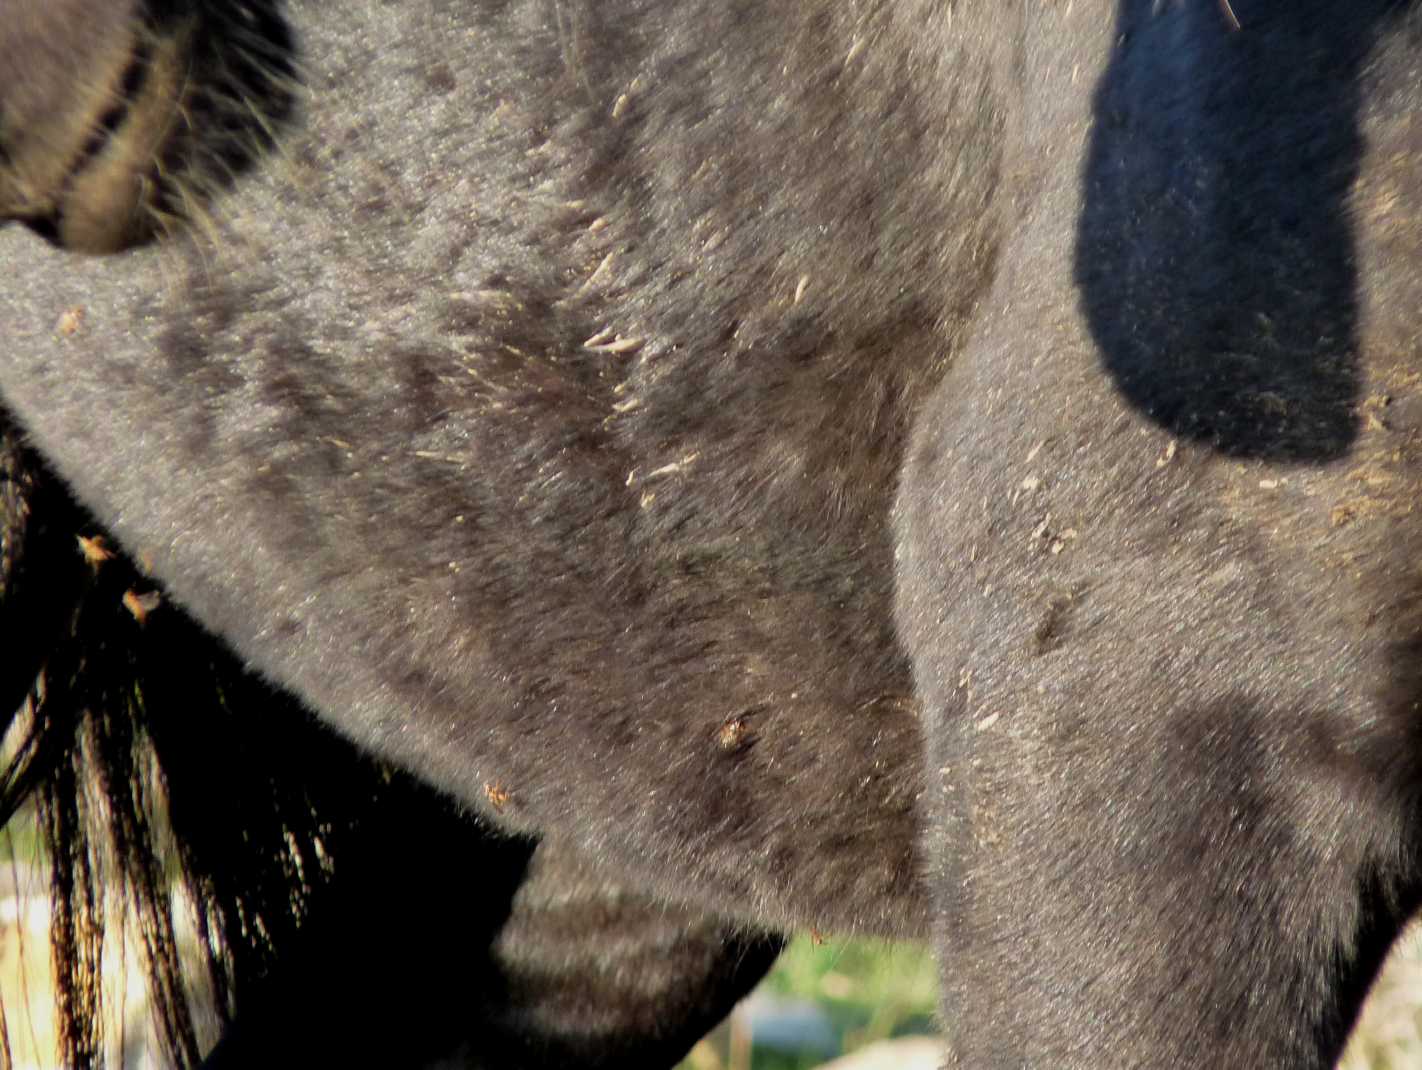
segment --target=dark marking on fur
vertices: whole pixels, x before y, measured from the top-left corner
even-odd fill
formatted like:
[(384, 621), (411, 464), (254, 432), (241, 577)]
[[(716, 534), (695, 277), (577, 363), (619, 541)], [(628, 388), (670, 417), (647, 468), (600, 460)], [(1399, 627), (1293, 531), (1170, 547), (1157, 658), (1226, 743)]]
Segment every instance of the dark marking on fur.
[(428, 69), (425, 74), (427, 84), (432, 91), (441, 95), (453, 93), (458, 85), (457, 77), (448, 64), (437, 62)]
[(1069, 634), (1072, 618), (1079, 609), (1079, 601), (1084, 593), (1080, 589), (1054, 594), (1047, 602), (1033, 631), (1031, 639), (1032, 652), (1039, 656), (1060, 648), (1066, 641)]

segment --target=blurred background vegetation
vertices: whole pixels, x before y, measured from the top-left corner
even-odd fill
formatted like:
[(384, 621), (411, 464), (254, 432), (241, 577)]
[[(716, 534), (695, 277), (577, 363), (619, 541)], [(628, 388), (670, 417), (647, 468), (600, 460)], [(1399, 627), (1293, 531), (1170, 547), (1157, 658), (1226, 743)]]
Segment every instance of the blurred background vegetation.
[(700, 1043), (678, 1070), (809, 1070), (840, 1054), (853, 1052), (892, 1037), (933, 1033), (937, 982), (934, 962), (923, 946), (874, 940), (845, 940), (806, 935), (793, 939), (770, 975), (721, 1028)]
[[(936, 974), (932, 959), (922, 946), (827, 938), (822, 944), (807, 936), (795, 940), (757, 993), (725, 1025), (696, 1048), (678, 1070), (812, 1070), (842, 1053), (853, 1053), (884, 1039), (935, 1031)], [(1419, 920), (1399, 941), (1371, 996), (1338, 1070), (1422, 1070), (1422, 924)], [(790, 1029), (768, 1028), (767, 1044), (758, 1039), (768, 1023), (774, 1023), (777, 1003)], [(787, 1051), (784, 1041), (798, 1033), (806, 1041), (801, 1051)], [(833, 1050), (829, 1050), (819, 1021), (832, 1028)], [(803, 1012), (807, 1004), (821, 1011), (816, 1019)]]

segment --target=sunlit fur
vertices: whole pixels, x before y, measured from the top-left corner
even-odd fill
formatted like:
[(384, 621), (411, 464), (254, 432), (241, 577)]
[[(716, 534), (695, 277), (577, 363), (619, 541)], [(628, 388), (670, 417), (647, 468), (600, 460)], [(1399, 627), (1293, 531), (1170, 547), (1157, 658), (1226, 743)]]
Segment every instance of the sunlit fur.
[[(424, 1059), (459, 1050), (473, 1065), (667, 1065), (764, 970), (780, 933), (800, 928), (933, 939), (954, 1060), (969, 1070), (1331, 1066), (1382, 953), (1418, 900), (1419, 444), (1418, 10), (1403, 2), (827, 0), (782, 4), (713, 0), (295, 0), (282, 4), (152, 1), (112, 41), (190, 60), (239, 101), (252, 91), (258, 119), (238, 136), (185, 118), (153, 142), (138, 118), (193, 110), (161, 63), (92, 158), (71, 151), (121, 58), (72, 80), (37, 51), (0, 71), (0, 207), (44, 233), (0, 232), (0, 390), (13, 430), (4, 597), (37, 626), (7, 684), (13, 699), (44, 679), (10, 798), (47, 781), (49, 837), (74, 856), (85, 820), (64, 804), (91, 773), (117, 798), (111, 837), (126, 858), (149, 810), (124, 733), (150, 739), (164, 770), (189, 884), (240, 859), (211, 899), (239, 968), (220, 1060), (259, 1060), (296, 1031), (314, 1061), (353, 1038), (291, 1024), (358, 999), (360, 971), (327, 969), (326, 881), (355, 903), (382, 883), (363, 861), (397, 820), (421, 828), (419, 885), (394, 895), (461, 930), (407, 963), (475, 962), (466, 1019), (435, 999)], [(164, 201), (170, 226), (128, 225), (135, 176), (172, 173), (197, 207)], [(200, 824), (221, 802), (178, 789), (231, 762), (249, 753), (233, 820)], [(93, 523), (129, 555), (91, 565), (73, 548)], [(221, 848), (265, 821), (264, 860)], [(132, 135), (137, 162), (95, 170)], [(250, 897), (274, 934), (240, 923)], [(31, 15), (51, 43), (68, 23)], [(235, 143), (242, 166), (212, 166)]]

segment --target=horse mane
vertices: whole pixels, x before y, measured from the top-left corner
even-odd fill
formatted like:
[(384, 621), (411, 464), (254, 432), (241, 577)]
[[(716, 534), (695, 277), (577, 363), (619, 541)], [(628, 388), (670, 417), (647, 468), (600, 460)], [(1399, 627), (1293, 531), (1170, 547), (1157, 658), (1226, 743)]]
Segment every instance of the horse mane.
[[(6, 424), (0, 422), (0, 627), (17, 652), (0, 663), (0, 686), (8, 743), (0, 768), (0, 822), (33, 801), (49, 861), (57, 1010), (63, 1064), (80, 1068), (102, 1063), (101, 969), (106, 925), (122, 924), (139, 938), (157, 1034), (171, 1066), (193, 1066), (202, 1058), (194, 1000), (203, 983), (181, 957), (174, 922), (180, 895), (192, 904), (213, 1009), (224, 1027), (297, 942), (307, 917), (337, 893), (337, 858), (373, 831), (456, 814), (437, 797), (321, 729), (298, 703), (257, 679), (173, 605), (163, 604), (151, 581), (113, 546)], [(5, 1065), (10, 1063), (8, 1037), (0, 1030)], [(121, 905), (116, 917), (105, 909), (106, 898)]]

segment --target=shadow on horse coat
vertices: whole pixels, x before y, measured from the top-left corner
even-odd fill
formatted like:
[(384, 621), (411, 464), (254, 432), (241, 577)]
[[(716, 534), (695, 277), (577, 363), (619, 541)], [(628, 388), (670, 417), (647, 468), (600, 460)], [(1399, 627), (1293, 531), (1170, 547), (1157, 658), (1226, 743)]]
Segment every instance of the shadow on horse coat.
[[(82, 908), (86, 865), (75, 783), (97, 767), (150, 931), (162, 934), (161, 883), (141, 847), (150, 810), (128, 736), (157, 752), (185, 875), (212, 909), (231, 1028), (212, 1061), (244, 1062), (299, 1020), (362, 997), (326, 959), (377, 887), (423, 911), (434, 947), (468, 947), (471, 986), (428, 1011), (430, 1057), (472, 1044), (474, 1065), (673, 1061), (768, 965), (778, 932), (803, 926), (935, 939), (956, 1063), (966, 1067), (1328, 1067), (1418, 889), (1418, 464), (1416, 47), (1422, 16), (1405, 2), (1306, 3), (1212, 2), (711, 4), (706, 2), (138, 3), (99, 34), (28, 2), (1, 41), (0, 210), (30, 225), (0, 234), (0, 395), (8, 409), (4, 613), (27, 624), (5, 697), (13, 708), (40, 673), (33, 751), (21, 751), (8, 796), (46, 784), (50, 836), (73, 856), (61, 900)], [(239, 814), (209, 825), (219, 797), (182, 794), (240, 752)], [(67, 491), (140, 563), (83, 563), (69, 541), (90, 531)], [(368, 858), (412, 827), (419, 885), (404, 888)], [(173, 987), (173, 1047), (195, 1058)]]

